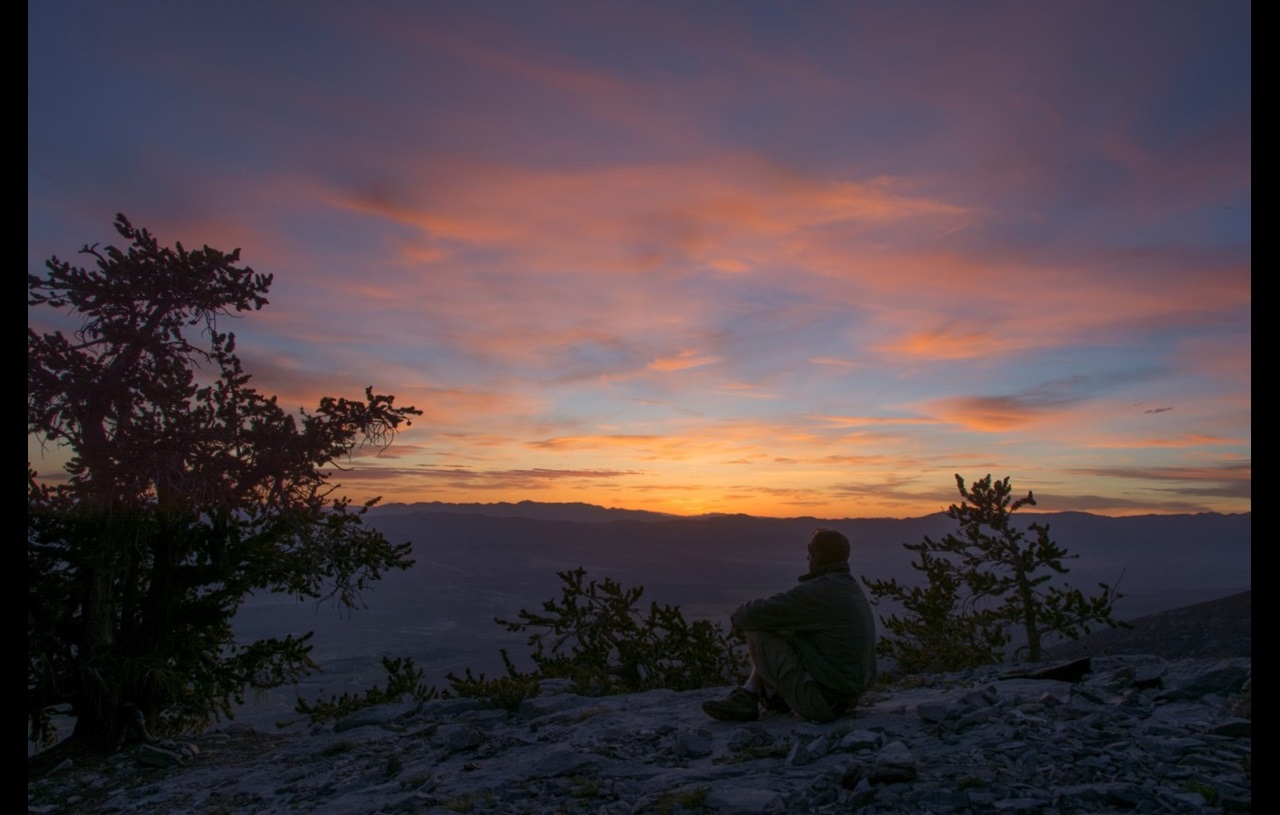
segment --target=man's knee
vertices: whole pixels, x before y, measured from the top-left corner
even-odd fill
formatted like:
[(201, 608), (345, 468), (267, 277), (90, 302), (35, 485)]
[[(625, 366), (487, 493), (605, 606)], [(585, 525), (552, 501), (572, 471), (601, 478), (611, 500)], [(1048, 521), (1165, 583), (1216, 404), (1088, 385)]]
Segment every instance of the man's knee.
[(771, 632), (747, 632), (748, 645), (753, 665), (769, 691), (779, 694), (795, 713), (808, 720), (829, 721), (837, 715), (827, 702), (818, 684), (810, 676), (790, 639), (784, 635)]
[(776, 680), (788, 673), (803, 669), (798, 654), (788, 638), (777, 633), (760, 631), (753, 631), (746, 634), (749, 652), (753, 665), (767, 680), (771, 677)]

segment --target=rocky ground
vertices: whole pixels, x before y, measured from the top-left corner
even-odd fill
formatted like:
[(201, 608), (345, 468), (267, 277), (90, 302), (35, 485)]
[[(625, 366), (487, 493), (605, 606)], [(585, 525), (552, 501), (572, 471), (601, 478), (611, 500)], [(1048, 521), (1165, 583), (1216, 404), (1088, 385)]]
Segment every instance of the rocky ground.
[(72, 758), (53, 768), (29, 760), (28, 813), (70, 813), (599, 813), (1079, 813), (1102, 812), (1178, 813), (1251, 811), (1251, 659), (1168, 660), (1152, 656), (1095, 656), (1081, 681), (1010, 676), (1008, 666), (929, 677), (876, 690), (853, 714), (820, 726), (775, 712), (749, 724), (715, 723), (701, 712), (700, 703), (728, 689), (591, 698), (571, 694), (563, 684), (549, 682), (515, 714), (472, 700), (446, 700), (372, 708), (335, 725), (295, 733), (266, 733), (235, 725), (165, 749), (150, 747), (87, 760)]

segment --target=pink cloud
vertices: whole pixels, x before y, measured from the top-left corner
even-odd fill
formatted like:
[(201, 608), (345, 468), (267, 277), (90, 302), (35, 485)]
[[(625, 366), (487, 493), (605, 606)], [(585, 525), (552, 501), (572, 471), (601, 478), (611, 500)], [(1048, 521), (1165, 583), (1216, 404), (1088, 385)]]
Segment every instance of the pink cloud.
[(754, 257), (773, 264), (790, 241), (803, 241), (803, 231), (833, 224), (871, 224), (964, 217), (963, 208), (916, 195), (895, 181), (881, 178), (865, 182), (835, 182), (803, 177), (748, 155), (718, 157), (695, 165), (665, 164), (556, 173), (453, 161), (447, 169), (423, 167), (417, 188), (429, 192), (388, 197), (385, 191), (330, 191), (326, 200), (338, 207), (415, 227), (433, 246), (511, 251), (544, 270), (639, 273), (676, 261), (700, 263), (706, 269), (728, 269), (734, 274), (759, 267)]

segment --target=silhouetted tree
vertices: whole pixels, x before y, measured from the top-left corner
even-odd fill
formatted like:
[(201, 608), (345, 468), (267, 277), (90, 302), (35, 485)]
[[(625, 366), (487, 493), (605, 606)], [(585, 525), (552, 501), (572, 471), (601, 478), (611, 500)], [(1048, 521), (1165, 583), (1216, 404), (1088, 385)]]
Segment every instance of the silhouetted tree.
[(288, 412), (252, 387), (236, 355), (234, 335), (220, 331), (219, 319), (264, 307), (272, 277), (237, 265), (240, 253), (162, 247), (151, 234), (118, 215), (114, 226), (128, 248), (87, 246), (80, 250), (94, 261), (87, 269), (51, 257), (43, 275), (28, 274), (28, 306), (69, 311), (81, 324), (71, 336), (28, 329), (28, 434), (43, 443), (70, 449), (64, 477), (42, 481), (28, 464), (28, 721), (31, 739), (48, 738), (50, 706), (67, 704), (76, 719), (75, 736), (98, 746), (116, 745), (139, 714), (154, 733), (180, 730), (228, 713), (247, 687), (275, 687), (312, 668), (308, 635), (237, 644), (230, 622), (242, 599), (255, 590), (280, 591), (357, 607), (362, 589), (385, 570), (409, 566), (409, 543), (394, 545), (362, 523), (365, 509), (337, 496), (326, 471), (362, 443), (387, 444), (416, 411), (368, 389), (363, 400), (325, 397), (314, 411)]
[(886, 597), (901, 603), (908, 615), (881, 618), (888, 635), (879, 642), (879, 654), (895, 659), (903, 673), (950, 670), (1001, 661), (1004, 649), (1011, 641), (1010, 628), (1021, 632), (1027, 641), (1017, 650), (1031, 662), (1042, 659), (1044, 638), (1053, 634), (1075, 639), (1097, 627), (1124, 625), (1112, 619), (1113, 604), (1121, 597), (1115, 587), (1100, 583), (1101, 593), (1088, 597), (1067, 585), (1051, 585), (1052, 577), (1068, 572), (1062, 561), (1075, 557), (1049, 537), (1049, 525), (1033, 522), (1020, 530), (1011, 517), (1019, 508), (1036, 505), (1032, 492), (1014, 501), (1008, 478), (995, 482), (989, 474), (968, 489), (961, 475), (954, 476), (963, 502), (951, 505), (946, 513), (960, 528), (937, 542), (926, 536), (921, 543), (903, 545), (919, 557), (911, 565), (929, 581), (924, 587), (907, 587), (894, 580), (864, 580), (876, 603)]

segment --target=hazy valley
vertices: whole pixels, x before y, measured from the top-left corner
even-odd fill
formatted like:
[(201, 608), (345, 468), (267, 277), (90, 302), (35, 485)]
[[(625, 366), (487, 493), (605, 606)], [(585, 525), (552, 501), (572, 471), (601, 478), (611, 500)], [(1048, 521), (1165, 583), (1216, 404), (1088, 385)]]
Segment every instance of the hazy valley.
[[(447, 673), (471, 668), (493, 674), (501, 670), (498, 648), (507, 647), (520, 663), (524, 640), (493, 623), (559, 594), (557, 571), (583, 566), (595, 577), (611, 576), (627, 586), (644, 585), (647, 600), (679, 605), (687, 617), (721, 620), (742, 600), (788, 588), (803, 569), (803, 544), (816, 526), (838, 527), (855, 542), (851, 563), (854, 574), (915, 580), (904, 543), (944, 535), (954, 524), (941, 513), (915, 519), (772, 519), (736, 515), (687, 519), (580, 505), (527, 503), (484, 505), (389, 505), (370, 514), (371, 522), (395, 541), (412, 540), (416, 564), (408, 571), (387, 575), (365, 598), (369, 607), (341, 617), (331, 605), (300, 604), (285, 596), (248, 599), (236, 621), (243, 638), (315, 630), (315, 657), (324, 671), (306, 679), (299, 689), (306, 695), (364, 688), (380, 677), (379, 657), (409, 655), (442, 688)], [(1050, 524), (1053, 537), (1079, 558), (1069, 562), (1068, 582), (1088, 590), (1119, 579), (1122, 593), (1116, 616), (1126, 620), (1236, 594), (1251, 587), (1251, 514), (1113, 518), (1077, 513), (1035, 515)], [(284, 687), (263, 696), (237, 717), (258, 723), (290, 713), (296, 691)]]

